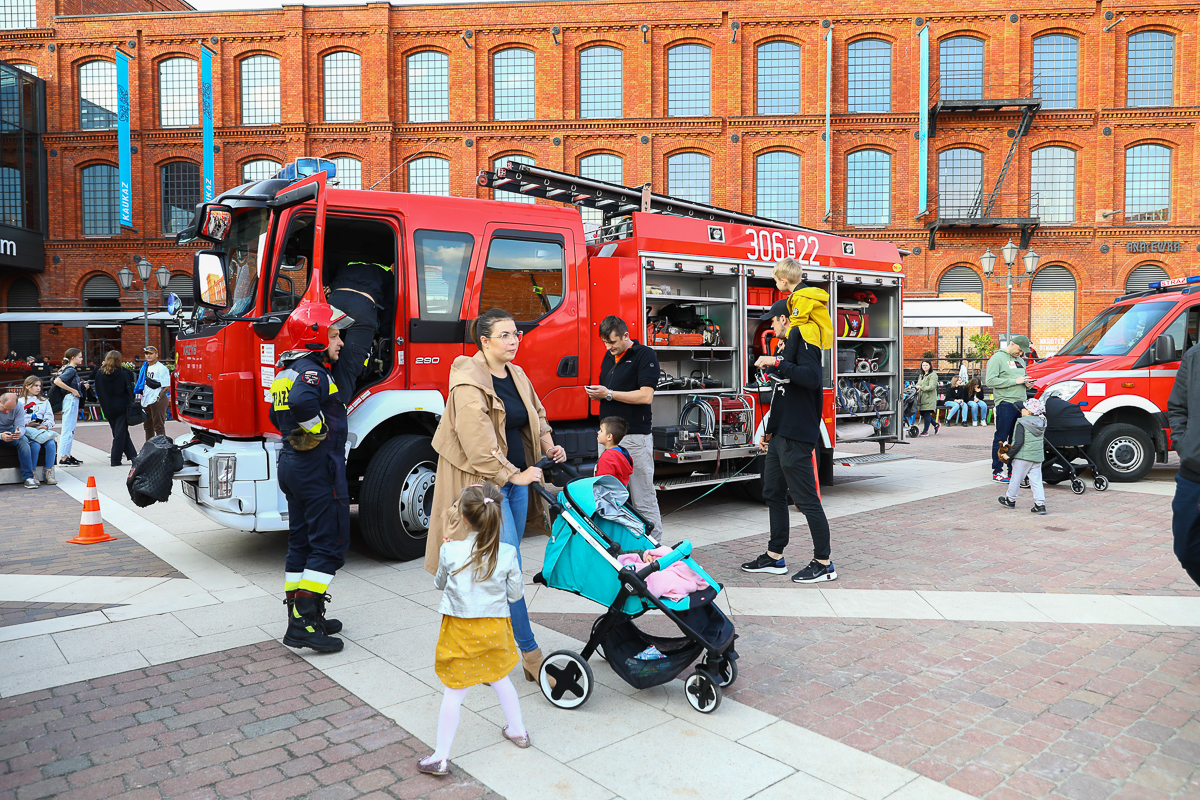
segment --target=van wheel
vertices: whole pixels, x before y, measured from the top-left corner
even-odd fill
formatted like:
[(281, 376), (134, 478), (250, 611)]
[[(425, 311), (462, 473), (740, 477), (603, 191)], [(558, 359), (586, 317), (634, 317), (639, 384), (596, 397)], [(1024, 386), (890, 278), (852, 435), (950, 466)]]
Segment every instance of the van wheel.
[(1142, 428), (1126, 423), (1113, 423), (1102, 427), (1094, 434), (1089, 453), (1098, 465), (1099, 469), (1111, 482), (1136, 482), (1148, 474), (1154, 464), (1154, 449), (1149, 435)]
[(371, 457), (364, 475), (359, 500), (360, 529), (367, 544), (371, 550), (382, 556), (406, 561), (424, 556), (432, 501), (437, 459), (430, 437), (417, 435), (402, 435), (389, 440)]

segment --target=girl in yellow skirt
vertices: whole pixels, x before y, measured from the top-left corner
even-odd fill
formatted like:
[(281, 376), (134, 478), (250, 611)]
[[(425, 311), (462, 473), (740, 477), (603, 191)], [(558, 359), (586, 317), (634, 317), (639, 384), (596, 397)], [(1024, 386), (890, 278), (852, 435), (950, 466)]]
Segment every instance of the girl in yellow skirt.
[(446, 687), (440, 711), (435, 752), (417, 762), (419, 771), (435, 775), (449, 775), (449, 753), (459, 723), (461, 706), (469, 687), (484, 683), (495, 689), (508, 723), (502, 735), (522, 749), (530, 746), (530, 738), (523, 722), (518, 695), (508, 675), (520, 660), (509, 615), (509, 604), (523, 598), (523, 580), (515, 546), (500, 542), (502, 522), (502, 496), (496, 485), (485, 483), (466, 487), (450, 513), (460, 513), (466, 528), (472, 531), (465, 540), (445, 540), (440, 551), (435, 587), (445, 591), (439, 606), (443, 619), (436, 651), (435, 672)]

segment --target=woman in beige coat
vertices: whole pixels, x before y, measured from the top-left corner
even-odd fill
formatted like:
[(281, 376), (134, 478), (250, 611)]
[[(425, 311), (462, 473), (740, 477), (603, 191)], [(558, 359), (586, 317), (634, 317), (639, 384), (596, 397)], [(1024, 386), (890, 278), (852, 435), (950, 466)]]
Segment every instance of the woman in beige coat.
[[(476, 355), (457, 357), (451, 368), (446, 406), (432, 443), (439, 456), (425, 563), (426, 569), (433, 574), (437, 569), (440, 548), (444, 540), (466, 538), (456, 504), (464, 488), (488, 480), (501, 488), (503, 520), (501, 541), (515, 546), (519, 555), (530, 499), (529, 484), (542, 480), (542, 472), (535, 465), (545, 455), (560, 463), (566, 459), (565, 449), (554, 445), (544, 409), (524, 370), (512, 363), (521, 339), (511, 314), (501, 309), (489, 309), (471, 324), (471, 337), (480, 349)], [(533, 635), (524, 600), (510, 604), (511, 622), (527, 679), (535, 682), (543, 657)]]

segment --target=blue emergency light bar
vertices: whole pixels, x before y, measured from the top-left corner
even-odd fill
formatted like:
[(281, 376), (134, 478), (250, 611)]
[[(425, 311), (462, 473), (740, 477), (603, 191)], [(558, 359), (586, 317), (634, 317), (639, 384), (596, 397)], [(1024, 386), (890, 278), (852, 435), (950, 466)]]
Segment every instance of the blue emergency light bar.
[(1148, 284), (1148, 288), (1153, 289), (1162, 289), (1189, 284), (1200, 283), (1200, 276), (1191, 276), (1191, 277), (1171, 279), (1160, 281), (1152, 282)]
[(293, 163), (282, 168), (273, 178), (278, 179), (295, 181), (312, 176), (322, 171), (327, 172), (327, 178), (331, 180), (337, 176), (336, 165), (332, 160), (311, 157), (297, 158)]

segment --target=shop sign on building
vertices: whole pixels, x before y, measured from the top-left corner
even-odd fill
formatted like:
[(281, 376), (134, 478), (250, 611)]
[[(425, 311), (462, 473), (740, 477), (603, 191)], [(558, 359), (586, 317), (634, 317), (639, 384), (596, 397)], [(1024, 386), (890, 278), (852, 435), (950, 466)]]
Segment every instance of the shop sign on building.
[(1180, 252), (1182, 248), (1182, 243), (1178, 241), (1144, 241), (1140, 242), (1127, 242), (1127, 254), (1144, 253), (1171, 253)]
[(40, 233), (20, 228), (0, 225), (0, 267), (11, 267), (26, 270), (42, 271), (44, 267), (44, 240)]

